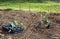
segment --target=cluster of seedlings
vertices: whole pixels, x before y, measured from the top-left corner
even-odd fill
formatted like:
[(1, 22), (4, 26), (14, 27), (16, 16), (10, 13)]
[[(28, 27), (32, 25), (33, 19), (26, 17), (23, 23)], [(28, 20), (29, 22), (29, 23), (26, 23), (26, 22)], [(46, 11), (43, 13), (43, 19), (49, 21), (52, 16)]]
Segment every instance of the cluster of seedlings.
[[(47, 20), (43, 21), (43, 22), (45, 25), (47, 29), (49, 29), (51, 25), (50, 21), (48, 20)], [(36, 27), (41, 27), (42, 26), (42, 22), (41, 21), (38, 21)]]
[[(15, 33), (22, 32), (27, 29), (27, 27), (25, 23), (26, 22), (20, 22), (16, 20), (15, 20), (11, 22), (10, 22), (7, 24), (2, 26), (2, 30), (9, 33)], [(47, 15), (46, 15), (43, 17), (44, 19), (40, 21), (39, 20), (36, 24), (37, 29), (38, 28), (42, 26), (44, 24), (47, 29), (49, 29), (51, 25), (51, 24), (50, 20), (49, 20)]]
[(43, 24), (48, 30), (50, 28), (51, 24), (50, 20), (48, 19), (48, 15), (47, 13), (44, 17), (42, 14), (42, 20), (37, 22), (36, 25), (36, 27), (41, 27)]
[(10, 22), (7, 24), (2, 26), (2, 30), (9, 33), (13, 33), (24, 32), (22, 31), (26, 29), (26, 27), (25, 23), (23, 23), (21, 22), (19, 27), (19, 21), (15, 20), (15, 21)]

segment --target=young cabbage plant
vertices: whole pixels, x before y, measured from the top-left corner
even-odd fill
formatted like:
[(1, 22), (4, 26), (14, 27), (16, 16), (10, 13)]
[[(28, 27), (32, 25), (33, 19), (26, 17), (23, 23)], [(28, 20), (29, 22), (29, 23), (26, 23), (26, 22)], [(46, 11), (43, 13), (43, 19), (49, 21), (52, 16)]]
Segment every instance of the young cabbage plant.
[(22, 26), (20, 25), (19, 27), (19, 22), (17, 21), (14, 21), (10, 22), (8, 23), (10, 24), (4, 25), (2, 27), (3, 30), (8, 32), (11, 33), (23, 32), (24, 28), (22, 24)]
[(49, 19), (48, 18), (48, 14), (45, 15), (44, 23), (47, 29), (48, 28), (49, 29), (51, 25), (51, 23)]

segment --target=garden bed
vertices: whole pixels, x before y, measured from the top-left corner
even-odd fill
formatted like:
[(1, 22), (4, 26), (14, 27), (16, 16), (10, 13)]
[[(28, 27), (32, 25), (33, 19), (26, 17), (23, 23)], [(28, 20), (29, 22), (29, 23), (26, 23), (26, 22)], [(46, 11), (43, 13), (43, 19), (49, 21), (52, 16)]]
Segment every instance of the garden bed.
[(26, 22), (28, 28), (26, 29), (28, 30), (23, 31), (25, 32), (14, 34), (8, 34), (4, 32), (1, 32), (1, 29), (0, 32), (0, 39), (60, 39), (60, 14), (48, 14), (49, 20), (50, 20), (52, 24), (50, 29), (47, 29), (44, 27), (36, 29), (35, 27), (37, 22), (40, 21), (41, 21), (42, 18), (41, 17), (42, 14), (43, 16), (47, 13), (39, 13), (33, 12), (19, 11), (0, 11), (0, 26), (1, 26), (8, 23), (9, 22), (13, 20), (17, 20), (21, 22)]

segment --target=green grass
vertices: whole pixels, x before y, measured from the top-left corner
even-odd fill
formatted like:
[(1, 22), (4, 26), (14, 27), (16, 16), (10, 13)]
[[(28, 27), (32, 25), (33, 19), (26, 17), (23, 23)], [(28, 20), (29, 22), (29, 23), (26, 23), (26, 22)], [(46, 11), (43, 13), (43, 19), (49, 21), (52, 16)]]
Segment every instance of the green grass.
[(31, 3), (25, 2), (25, 3), (13, 2), (2, 2), (4, 3), (0, 3), (0, 9), (3, 9), (10, 8), (14, 10), (20, 10), (29, 11), (29, 7), (30, 7), (30, 11), (37, 12), (58, 12), (59, 14), (60, 10), (60, 3), (55, 2), (51, 2), (39, 3)]

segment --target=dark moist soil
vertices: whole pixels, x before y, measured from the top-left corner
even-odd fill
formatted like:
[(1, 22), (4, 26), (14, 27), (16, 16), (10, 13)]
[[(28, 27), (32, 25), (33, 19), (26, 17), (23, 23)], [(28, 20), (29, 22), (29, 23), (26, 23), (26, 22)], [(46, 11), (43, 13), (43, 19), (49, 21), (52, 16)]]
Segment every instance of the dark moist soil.
[[(0, 27), (5, 24), (6, 24), (11, 21), (15, 20), (19, 20), (21, 22), (26, 22), (27, 26), (27, 28), (24, 32), (15, 34), (10, 34), (3, 32), (0, 30), (0, 39), (60, 39), (60, 14), (48, 14), (49, 19), (51, 22), (52, 23), (50, 29), (46, 29), (46, 27), (35, 28), (37, 22), (42, 20), (43, 18), (42, 19), (41, 15), (44, 16), (46, 14), (44, 13), (40, 13), (32, 12), (18, 11), (0, 11)], [(43, 24), (42, 26), (44, 26)]]

